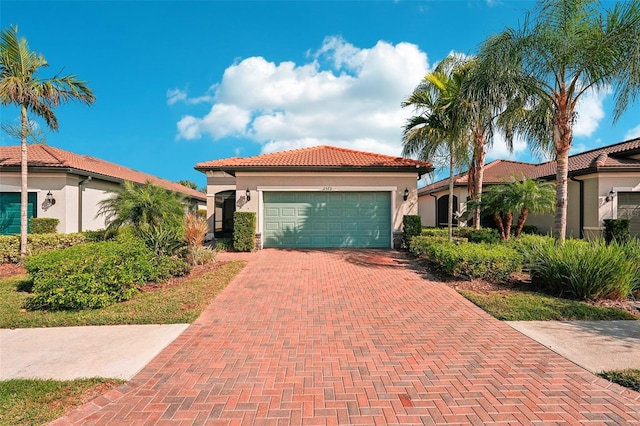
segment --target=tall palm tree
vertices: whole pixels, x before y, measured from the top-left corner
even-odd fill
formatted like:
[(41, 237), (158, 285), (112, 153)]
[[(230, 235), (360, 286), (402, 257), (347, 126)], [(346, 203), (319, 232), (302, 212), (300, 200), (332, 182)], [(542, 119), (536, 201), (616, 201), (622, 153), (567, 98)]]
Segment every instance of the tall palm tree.
[(508, 28), (484, 42), (479, 55), (481, 73), (492, 88), (492, 94), (509, 91), (517, 96), (509, 111), (521, 119), (518, 130), (540, 149), (552, 152), (556, 159), (556, 190), (554, 233), (557, 241), (564, 242), (566, 235), (568, 158), (571, 147), (577, 102), (589, 91), (613, 88), (615, 95), (614, 123), (640, 93), (640, 0), (617, 2), (610, 10), (603, 10), (597, 0), (540, 0), (535, 15), (528, 14), (519, 29)]
[(403, 107), (412, 106), (418, 114), (410, 118), (405, 125), (403, 133), (403, 155), (431, 161), (444, 150), (449, 164), (448, 234), (449, 240), (453, 239), (453, 193), (454, 173), (456, 166), (466, 163), (469, 156), (469, 133), (458, 127), (457, 122), (455, 103), (461, 87), (463, 77), (462, 73), (452, 69), (441, 68), (437, 67), (435, 71), (426, 75), (424, 79), (407, 99), (401, 103)]
[(84, 82), (79, 80), (73, 75), (58, 76), (42, 79), (38, 74), (41, 69), (48, 66), (46, 59), (41, 55), (31, 51), (25, 38), (18, 38), (18, 30), (16, 26), (9, 29), (4, 29), (0, 35), (0, 102), (4, 105), (14, 104), (20, 107), (21, 127), (21, 225), (20, 254), (22, 259), (26, 256), (27, 242), (28, 167), (27, 154), (27, 138), (30, 128), (28, 114), (30, 112), (44, 119), (48, 127), (54, 130), (58, 130), (58, 121), (52, 109), (62, 103), (72, 100), (79, 100), (88, 104), (94, 103), (95, 98), (92, 92)]

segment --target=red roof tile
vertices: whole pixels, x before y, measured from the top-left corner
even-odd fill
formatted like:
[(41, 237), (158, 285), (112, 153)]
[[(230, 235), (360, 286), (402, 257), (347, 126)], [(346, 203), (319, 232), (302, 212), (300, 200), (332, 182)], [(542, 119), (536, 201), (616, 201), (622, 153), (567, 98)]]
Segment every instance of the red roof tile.
[[(27, 156), (29, 167), (45, 167), (65, 169), (73, 169), (122, 181), (126, 180), (141, 184), (148, 182), (164, 188), (202, 201), (206, 200), (205, 194), (171, 181), (163, 179), (113, 163), (86, 155), (80, 155), (47, 145), (34, 144), (28, 146)], [(20, 167), (20, 146), (0, 146), (0, 167)]]
[[(627, 168), (640, 169), (640, 160), (628, 157), (634, 154), (640, 155), (640, 137), (616, 144), (572, 155), (569, 158), (569, 174), (574, 175), (581, 172), (589, 172), (589, 170), (598, 170)], [(524, 163), (506, 160), (495, 160), (485, 166), (483, 184), (499, 183), (507, 179), (513, 174), (523, 174), (528, 177), (537, 179), (544, 178), (554, 178), (556, 171), (556, 161), (550, 161), (539, 164)], [(440, 190), (448, 186), (448, 178), (437, 181), (418, 190), (420, 195)], [(460, 186), (467, 185), (467, 172), (455, 176), (454, 184)]]
[(340, 168), (344, 167), (367, 168), (411, 168), (432, 169), (431, 163), (409, 159), (328, 146), (318, 146), (309, 148), (286, 151), (243, 158), (237, 157), (198, 163), (195, 168), (199, 170), (246, 168)]
[[(501, 183), (514, 174), (518, 176), (523, 174), (528, 177), (535, 177), (536, 168), (536, 164), (521, 162), (506, 160), (495, 160), (485, 165), (483, 180), (483, 184)], [(428, 193), (448, 187), (449, 179), (445, 178), (428, 185), (419, 190), (419, 194)], [(467, 185), (467, 172), (455, 175), (454, 182), (454, 186)]]

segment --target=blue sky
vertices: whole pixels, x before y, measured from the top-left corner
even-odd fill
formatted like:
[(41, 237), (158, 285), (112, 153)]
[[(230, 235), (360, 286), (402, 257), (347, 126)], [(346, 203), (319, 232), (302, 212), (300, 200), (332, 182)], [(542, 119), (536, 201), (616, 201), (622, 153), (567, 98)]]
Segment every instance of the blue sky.
[[(205, 176), (192, 168), (197, 162), (240, 155), (244, 156), (321, 144), (327, 144), (394, 155), (401, 153), (401, 126), (412, 111), (400, 109), (400, 102), (435, 64), (452, 51), (472, 55), (485, 38), (509, 26), (516, 27), (534, 2), (489, 0), (445, 1), (136, 1), (1, 1), (0, 22), (3, 28), (17, 23), (20, 35), (28, 39), (31, 49), (43, 54), (51, 65), (42, 75), (50, 76), (57, 72), (72, 73), (87, 82), (97, 97), (95, 105), (67, 104), (56, 109), (61, 129), (47, 134), (47, 144), (75, 152), (95, 156), (171, 180), (188, 179), (203, 187)], [(640, 136), (640, 103), (633, 104), (614, 127), (611, 120), (611, 94), (593, 92), (580, 106), (574, 141), (574, 153)], [(508, 155), (498, 139), (488, 158), (532, 159), (523, 140), (516, 144), (515, 154)], [(2, 123), (17, 123), (18, 109), (4, 106), (0, 110)], [(18, 143), (2, 133), (1, 145)]]

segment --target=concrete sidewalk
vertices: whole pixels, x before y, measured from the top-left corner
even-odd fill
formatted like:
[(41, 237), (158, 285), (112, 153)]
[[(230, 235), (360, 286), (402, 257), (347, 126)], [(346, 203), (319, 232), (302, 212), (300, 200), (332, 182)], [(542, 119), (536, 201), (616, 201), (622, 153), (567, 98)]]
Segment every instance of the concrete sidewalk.
[(19, 378), (34, 378), (68, 380), (85, 377), (94, 377), (117, 378), (129, 380), (187, 328), (189, 324), (174, 324), (170, 325), (131, 325), (11, 329), (0, 329), (0, 380)]
[(596, 372), (629, 368), (640, 369), (640, 321), (573, 321), (569, 322), (551, 321), (516, 321), (507, 322), (510, 326), (573, 362), (592, 372)]

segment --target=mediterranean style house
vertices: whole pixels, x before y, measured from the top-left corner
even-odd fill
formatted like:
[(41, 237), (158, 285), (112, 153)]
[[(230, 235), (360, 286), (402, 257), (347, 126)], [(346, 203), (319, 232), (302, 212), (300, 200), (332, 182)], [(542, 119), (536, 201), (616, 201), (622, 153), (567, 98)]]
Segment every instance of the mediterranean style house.
[(402, 232), (402, 221), (404, 214), (418, 215), (417, 181), (420, 176), (433, 170), (431, 163), (328, 146), (318, 146), (310, 148), (287, 151), (244, 158), (235, 157), (198, 163), (195, 168), (207, 175), (207, 211), (210, 226), (216, 237), (229, 236), (233, 229), (233, 213), (237, 211), (256, 212), (257, 230), (258, 247), (288, 247), (311, 248), (340, 247), (393, 247)]
[[(105, 217), (97, 215), (99, 208), (99, 202), (112, 196), (111, 191), (117, 190), (125, 180), (140, 184), (148, 182), (174, 192), (181, 194), (189, 201), (204, 207), (206, 200), (205, 194), (179, 184), (90, 156), (82, 155), (45, 145), (37, 144), (27, 146), (28, 168), (28, 217), (42, 217), (59, 219), (57, 231), (61, 233), (71, 233), (105, 228)], [(13, 234), (20, 232), (20, 146), (0, 146), (0, 234)]]
[[(573, 155), (569, 157), (568, 205), (567, 218), (567, 235), (580, 238), (597, 236), (601, 234), (603, 220), (613, 218), (631, 218), (631, 233), (640, 237), (640, 137), (623, 142)], [(513, 175), (551, 181), (555, 180), (556, 164), (552, 161), (536, 164), (502, 160), (497, 160), (485, 165), (484, 185), (493, 185), (502, 183)], [(418, 192), (419, 213), (422, 219), (423, 226), (446, 226), (447, 221), (448, 189), (448, 177), (421, 188)], [(454, 176), (454, 211), (464, 211), (467, 198), (467, 173)], [(531, 215), (526, 224), (537, 226), (543, 232), (549, 232), (553, 226), (553, 214)]]

